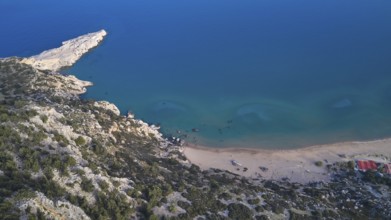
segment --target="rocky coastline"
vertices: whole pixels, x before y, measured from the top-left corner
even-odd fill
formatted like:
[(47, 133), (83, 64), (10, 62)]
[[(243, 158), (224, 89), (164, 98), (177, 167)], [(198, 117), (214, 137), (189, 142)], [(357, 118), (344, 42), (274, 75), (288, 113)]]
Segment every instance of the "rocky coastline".
[(100, 30), (100, 31), (83, 35), (73, 39), (62, 42), (62, 46), (58, 48), (47, 50), (37, 55), (27, 58), (22, 59), (21, 62), (30, 65), (39, 70), (57, 71), (62, 68), (71, 66), (78, 60), (86, 53), (93, 48), (99, 45), (107, 34), (106, 30)]
[[(55, 219), (322, 219), (391, 219), (390, 178), (371, 172), (356, 171), (347, 160), (331, 161), (325, 168), (331, 177), (327, 182), (314, 180), (309, 183), (298, 183), (287, 179), (251, 178), (218, 168), (198, 166), (188, 160), (183, 147), (161, 135), (157, 128), (130, 116), (122, 116), (113, 104), (80, 99), (79, 95), (85, 92), (92, 83), (79, 80), (75, 77), (59, 74), (57, 70), (72, 64), (90, 49), (99, 44), (105, 30), (67, 41), (67, 48), (76, 48), (76, 52), (70, 49), (65, 53), (73, 56), (63, 56), (58, 48), (30, 58), (0, 58), (0, 149), (2, 153), (0, 157), (0, 214), (6, 219), (50, 218)], [(73, 47), (71, 42), (78, 46)]]

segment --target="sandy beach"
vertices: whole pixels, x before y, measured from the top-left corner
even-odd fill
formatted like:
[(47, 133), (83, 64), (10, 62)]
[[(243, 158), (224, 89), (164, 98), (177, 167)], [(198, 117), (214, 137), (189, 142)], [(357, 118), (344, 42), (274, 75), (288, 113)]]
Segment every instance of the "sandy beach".
[[(280, 180), (287, 178), (291, 181), (295, 182), (306, 183), (314, 181), (326, 181), (330, 180), (330, 175), (326, 169), (326, 165), (341, 161), (347, 161), (357, 159), (370, 159), (381, 162), (390, 161), (391, 155), (391, 139), (384, 139), (375, 141), (359, 142), (346, 142), (327, 145), (322, 145), (290, 150), (268, 150), (227, 148), (223, 149), (207, 148), (202, 146), (190, 145), (186, 145), (184, 149), (184, 153), (190, 162), (199, 166), (203, 169), (214, 168), (223, 169), (247, 177)], [(322, 161), (322, 167), (314, 164), (318, 161)]]

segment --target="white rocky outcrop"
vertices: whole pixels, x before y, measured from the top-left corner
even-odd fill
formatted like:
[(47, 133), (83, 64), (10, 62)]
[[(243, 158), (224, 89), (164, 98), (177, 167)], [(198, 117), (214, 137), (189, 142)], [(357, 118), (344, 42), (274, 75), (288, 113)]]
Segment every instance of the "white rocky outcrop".
[(106, 101), (98, 101), (93, 104), (95, 105), (93, 106), (98, 107), (112, 111), (115, 115), (119, 116), (120, 115), (120, 111), (117, 106), (116, 106), (113, 104)]
[(163, 138), (162, 132), (161, 134), (159, 130), (161, 128), (153, 125), (151, 125), (151, 126), (141, 120), (134, 120), (134, 121), (138, 126), (135, 130), (136, 133), (141, 136), (152, 136), (156, 138), (161, 141), (165, 140)]
[(100, 30), (100, 31), (83, 35), (73, 39), (63, 42), (61, 47), (53, 49), (47, 50), (37, 55), (27, 58), (23, 59), (21, 62), (32, 66), (37, 69), (42, 70), (47, 70), (56, 71), (60, 69), (60, 68), (72, 66), (82, 55), (86, 53), (91, 49), (97, 46), (104, 38), (108, 33), (104, 30)]
[[(36, 198), (22, 201), (19, 205), (19, 209), (25, 212), (28, 207), (30, 208), (30, 212), (36, 213), (38, 209), (42, 211), (47, 219), (75, 219), (88, 220), (90, 219), (80, 207), (74, 205), (67, 201), (54, 201), (48, 198), (41, 192), (36, 192)], [(28, 219), (27, 213), (23, 216), (19, 219)]]

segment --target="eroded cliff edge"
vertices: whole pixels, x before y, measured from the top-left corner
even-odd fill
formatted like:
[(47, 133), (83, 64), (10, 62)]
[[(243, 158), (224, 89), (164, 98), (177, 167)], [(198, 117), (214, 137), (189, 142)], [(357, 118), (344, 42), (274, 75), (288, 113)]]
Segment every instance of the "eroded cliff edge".
[(26, 218), (30, 217), (64, 219), (125, 219), (168, 218), (191, 219), (198, 217), (202, 219), (309, 219), (324, 218), (328, 219), (355, 218), (389, 218), (391, 209), (389, 193), (391, 184), (387, 179), (367, 174), (359, 176), (353, 171), (348, 163), (335, 164), (329, 168), (336, 175), (331, 183), (313, 183), (305, 185), (281, 181), (253, 180), (221, 170), (213, 169), (202, 171), (196, 166), (188, 163), (182, 154), (179, 146), (167, 140), (153, 127), (131, 117), (119, 115), (115, 106), (110, 103), (79, 99), (79, 94), (86, 92), (85, 87), (92, 85), (73, 76), (64, 76), (52, 70), (50, 74), (24, 62), (19, 58), (0, 59), (0, 173), (0, 216), (7, 218)]

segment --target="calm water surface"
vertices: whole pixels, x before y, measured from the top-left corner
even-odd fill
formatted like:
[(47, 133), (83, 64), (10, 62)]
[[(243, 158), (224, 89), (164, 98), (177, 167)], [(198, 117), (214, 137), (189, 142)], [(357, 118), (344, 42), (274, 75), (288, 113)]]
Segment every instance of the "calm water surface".
[(105, 28), (109, 34), (103, 44), (85, 56), (67, 72), (95, 83), (83, 97), (114, 102), (124, 114), (129, 110), (147, 122), (160, 124), (165, 134), (185, 137), (188, 142), (217, 147), (293, 148), (310, 145), (352, 140), (367, 140), (391, 136), (391, 1), (338, 0), (320, 1), (261, 0), (237, 1), (230, 0), (164, 1), (151, 0), (93, 1), (70, 0), (59, 2), (45, 0), (33, 2), (25, 0), (1, 0), (0, 5), (0, 57), (33, 55), (47, 49), (59, 46), (62, 41), (90, 32)]

